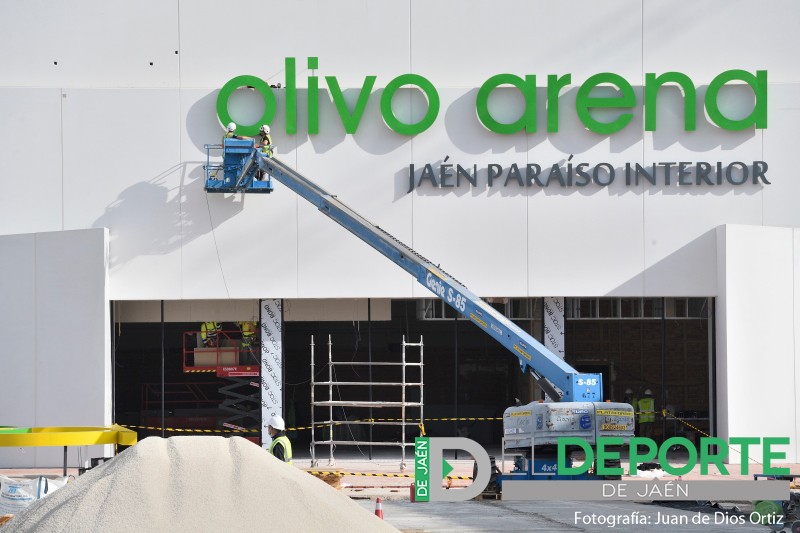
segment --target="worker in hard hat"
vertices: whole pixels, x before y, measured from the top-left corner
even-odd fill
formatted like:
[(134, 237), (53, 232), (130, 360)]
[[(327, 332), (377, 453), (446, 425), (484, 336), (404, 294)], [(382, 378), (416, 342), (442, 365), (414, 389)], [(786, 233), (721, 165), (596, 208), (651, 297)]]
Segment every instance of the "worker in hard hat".
[(201, 338), (204, 347), (216, 347), (218, 344), (218, 336), (221, 330), (221, 325), (217, 322), (203, 322), (201, 325)]
[(260, 127), (259, 134), (259, 138), (256, 147), (261, 149), (261, 152), (265, 154), (268, 157), (272, 157), (273, 153), (274, 147), (270, 133), (270, 126), (265, 124)]
[(292, 465), (292, 449), (291, 444), (285, 432), (286, 428), (285, 423), (282, 417), (277, 415), (272, 415), (268, 422), (268, 432), (272, 439), (269, 450), (270, 453), (278, 459)]
[(623, 397), (623, 403), (627, 403), (633, 405), (634, 405), (634, 403), (633, 390), (629, 388), (625, 390)]
[(638, 413), (639, 431), (640, 436), (648, 438), (652, 438), (653, 431), (653, 427), (655, 420), (655, 401), (651, 389), (646, 389), (644, 392), (644, 397), (638, 400), (637, 404), (635, 407)]
[(256, 355), (256, 347), (258, 343), (256, 322), (250, 321), (246, 321), (244, 322), (239, 322), (238, 325), (242, 334), (242, 351), (244, 356), (248, 359), (247, 364), (251, 364), (253, 359), (257, 364), (261, 358)]
[(236, 139), (240, 138), (236, 133), (236, 125), (234, 122), (230, 122), (227, 127), (225, 133), (223, 137), (223, 145), (225, 140), (225, 139), (229, 139), (232, 138)]
[[(260, 127), (258, 141), (257, 139), (256, 148), (260, 149), (263, 154), (270, 159), (273, 155), (274, 147), (270, 134), (270, 126), (265, 124)], [(259, 168), (256, 172), (255, 176), (257, 180), (263, 180), (265, 176), (265, 172)]]

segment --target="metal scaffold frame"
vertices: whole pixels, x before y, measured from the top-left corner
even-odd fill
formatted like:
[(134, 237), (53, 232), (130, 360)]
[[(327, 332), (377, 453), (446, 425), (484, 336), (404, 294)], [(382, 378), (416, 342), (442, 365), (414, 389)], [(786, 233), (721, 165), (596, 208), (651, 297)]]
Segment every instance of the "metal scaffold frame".
[[(401, 451), (401, 470), (406, 469), (405, 456), (406, 446), (412, 446), (415, 441), (406, 442), (406, 427), (424, 424), (424, 385), (423, 340), (421, 336), (419, 343), (408, 343), (403, 335), (401, 360), (392, 362), (354, 361), (334, 361), (332, 354), (332, 342), (329, 334), (328, 339), (328, 370), (327, 381), (316, 381), (314, 339), (312, 335), (310, 344), (311, 360), (311, 437), (310, 450), (313, 467), (317, 466), (316, 445), (329, 445), (329, 466), (335, 466), (334, 449), (337, 445), (348, 446), (399, 446)], [(400, 426), (400, 442), (392, 441), (384, 441), (334, 440), (334, 425)], [(370, 367), (399, 367), (401, 372), (400, 382), (374, 381), (334, 381), (334, 366), (359, 366)], [(401, 401), (373, 401), (345, 400), (340, 396), (338, 400), (334, 399), (334, 386), (339, 391), (338, 386), (400, 387)], [(370, 418), (354, 420), (334, 420), (334, 407), (350, 407), (360, 409), (386, 408), (400, 408), (400, 419), (376, 421)], [(419, 367), (419, 382), (408, 383), (406, 371), (408, 367)], [(419, 361), (409, 362), (406, 353), (406, 347), (419, 347)], [(412, 387), (419, 389), (419, 402), (407, 402), (407, 389)], [(315, 391), (316, 386), (327, 386), (327, 400), (320, 401), (316, 400)], [(317, 421), (315, 417), (316, 408), (327, 408), (327, 420)], [(317, 440), (316, 428), (328, 428), (327, 440)], [(409, 409), (419, 409), (419, 417), (411, 419), (407, 418)]]

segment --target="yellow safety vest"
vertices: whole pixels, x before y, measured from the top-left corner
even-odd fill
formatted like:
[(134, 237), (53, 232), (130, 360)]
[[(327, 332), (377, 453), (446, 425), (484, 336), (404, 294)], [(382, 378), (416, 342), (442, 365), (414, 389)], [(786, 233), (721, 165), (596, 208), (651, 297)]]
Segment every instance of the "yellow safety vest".
[(256, 326), (254, 322), (242, 322), (241, 325), (242, 337), (243, 337), (242, 341), (243, 346), (248, 347), (252, 346), (256, 340)]
[(241, 325), (243, 336), (251, 336), (255, 335), (255, 329), (256, 327), (254, 322), (248, 322), (243, 322)]
[(201, 326), (201, 336), (204, 341), (208, 338), (216, 338), (218, 333), (221, 328), (219, 324), (215, 322), (204, 322)]
[(269, 157), (272, 157), (273, 153), (273, 149), (271, 136), (269, 134), (263, 135), (263, 133), (260, 137), (261, 143), (261, 152), (265, 154)]
[(650, 397), (646, 397), (638, 400), (639, 420), (640, 423), (647, 423), (655, 421), (655, 402), (654, 398)]
[(273, 439), (270, 446), (269, 452), (274, 455), (273, 448), (279, 443), (283, 446), (284, 450), (284, 461), (288, 464), (293, 464), (292, 459), (292, 449), (290, 441), (286, 435), (282, 435), (278, 437)]

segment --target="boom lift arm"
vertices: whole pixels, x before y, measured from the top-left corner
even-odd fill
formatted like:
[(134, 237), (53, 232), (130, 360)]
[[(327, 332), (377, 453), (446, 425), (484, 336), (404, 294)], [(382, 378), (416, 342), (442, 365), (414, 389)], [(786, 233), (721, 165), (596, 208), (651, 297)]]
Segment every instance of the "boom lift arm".
[[(277, 159), (268, 157), (254, 149), (252, 140), (229, 140), (224, 141), (226, 157), (230, 148), (248, 143), (251, 151), (235, 174), (233, 191), (247, 191), (260, 183), (252, 178), (258, 168), (314, 205), (324, 214), (338, 223), (409, 273), (438, 297), (490, 335), (518, 358), (523, 373), (530, 372), (550, 398), (556, 401), (579, 402), (602, 402), (602, 376), (598, 374), (581, 374), (535, 339), (489, 305), (453, 277), (375, 224), (369, 221), (318, 185)], [(210, 192), (213, 185), (207, 178), (206, 190)]]

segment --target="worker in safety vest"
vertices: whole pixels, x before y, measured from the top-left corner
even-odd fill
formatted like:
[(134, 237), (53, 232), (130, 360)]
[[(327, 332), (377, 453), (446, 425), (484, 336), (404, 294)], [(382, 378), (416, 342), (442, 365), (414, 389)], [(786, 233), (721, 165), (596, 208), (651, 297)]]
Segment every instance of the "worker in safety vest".
[(268, 434), (272, 437), (272, 441), (270, 445), (269, 452), (278, 459), (292, 465), (292, 448), (289, 440), (285, 433), (285, 423), (281, 416), (274, 415), (269, 419), (268, 426)]
[(256, 323), (252, 321), (246, 321), (244, 322), (240, 322), (239, 325), (241, 329), (242, 335), (242, 343), (243, 347), (248, 348), (255, 346), (257, 340), (256, 335)]
[(201, 326), (201, 337), (204, 347), (216, 347), (218, 344), (218, 336), (222, 326), (216, 322), (204, 322)]
[(257, 364), (260, 358), (256, 353), (256, 348), (258, 344), (257, 331), (256, 323), (252, 321), (238, 322), (238, 324), (242, 333), (242, 356), (248, 360), (248, 364), (252, 363), (249, 359), (254, 359)]
[(235, 133), (236, 129), (236, 125), (234, 122), (230, 122), (227, 127), (226, 132), (223, 137), (223, 145), (225, 139), (229, 139), (232, 138), (236, 139), (241, 138)]
[(644, 397), (638, 400), (636, 407), (639, 414), (639, 428), (640, 436), (652, 439), (653, 427), (655, 420), (655, 400), (654, 400), (651, 389), (646, 389), (644, 392)]
[[(265, 124), (260, 127), (259, 136), (256, 148), (260, 148), (261, 152), (270, 159), (273, 155), (274, 146), (270, 134), (270, 126)], [(264, 180), (264, 171), (260, 169), (256, 173), (256, 179), (260, 180)]]
[(257, 145), (257, 148), (260, 148), (262, 153), (264, 153), (268, 157), (272, 157), (274, 148), (270, 133), (270, 129), (269, 125), (261, 125), (259, 133), (259, 137)]

